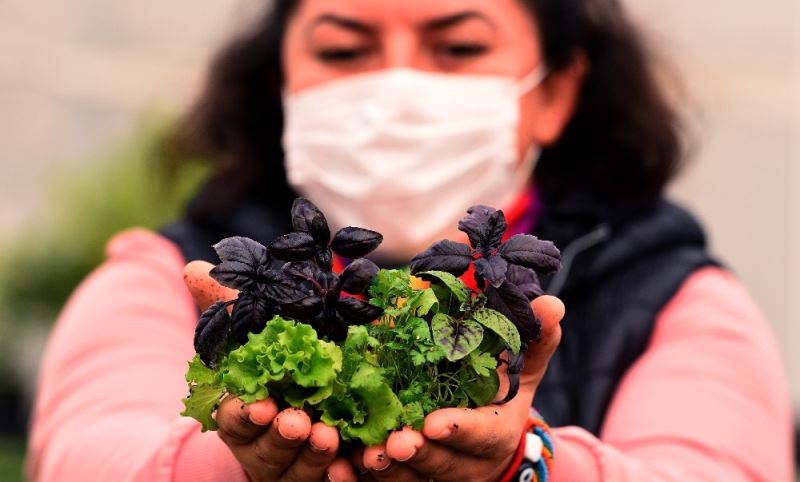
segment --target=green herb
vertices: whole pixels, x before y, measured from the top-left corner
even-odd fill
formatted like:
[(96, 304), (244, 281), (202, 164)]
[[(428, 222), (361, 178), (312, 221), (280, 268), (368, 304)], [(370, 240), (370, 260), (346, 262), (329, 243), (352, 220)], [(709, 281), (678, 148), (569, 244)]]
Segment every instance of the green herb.
[[(501, 384), (496, 370), (502, 353), (507, 352), (510, 398), (515, 394), (522, 363), (521, 352), (536, 329), (519, 323), (534, 320), (528, 300), (541, 293), (534, 267), (552, 268), (557, 252), (551, 245), (528, 238), (513, 237), (503, 245), (500, 241), (506, 225), (501, 212), (482, 207), (472, 208), (459, 226), (469, 234), (472, 247), (444, 240), (417, 257), (410, 267), (417, 277), (404, 270), (380, 270), (370, 261), (358, 257), (340, 274), (330, 271), (332, 251), (353, 257), (364, 256), (381, 242), (381, 234), (358, 228), (346, 228), (331, 236), (323, 214), (309, 200), (296, 200), (291, 217), (296, 231), (278, 239), (266, 247), (246, 238), (230, 238), (215, 245), (222, 262), (211, 273), (221, 283), (241, 291), (237, 300), (215, 303), (200, 317), (194, 342), (199, 355), (192, 360), (186, 377), (190, 387), (183, 414), (200, 420), (204, 430), (217, 429), (212, 415), (225, 395), (235, 395), (247, 403), (271, 397), (281, 406), (302, 407), (315, 418), (338, 428), (343, 439), (371, 445), (383, 442), (390, 432), (406, 425), (421, 430), (426, 414), (443, 407), (476, 407), (492, 403)], [(487, 288), (482, 292), (472, 292), (458, 276), (474, 262), (478, 285)], [(345, 292), (364, 295), (367, 299), (341, 296)]]

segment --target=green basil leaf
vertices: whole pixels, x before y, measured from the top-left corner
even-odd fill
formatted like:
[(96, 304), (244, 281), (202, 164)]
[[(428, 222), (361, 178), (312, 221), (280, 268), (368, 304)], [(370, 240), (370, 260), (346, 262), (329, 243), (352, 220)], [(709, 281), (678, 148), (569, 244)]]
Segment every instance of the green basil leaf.
[(463, 358), (479, 346), (483, 337), (483, 327), (478, 323), (472, 320), (460, 320), (442, 313), (437, 313), (433, 318), (431, 325), (433, 336), (436, 343), (444, 350), (445, 356), (449, 361), (457, 361)]
[(416, 275), (422, 279), (443, 285), (453, 294), (460, 303), (466, 302), (469, 297), (469, 293), (464, 283), (457, 277), (450, 273), (442, 271), (426, 271)]
[(521, 341), (519, 332), (516, 327), (506, 316), (499, 312), (491, 309), (484, 308), (473, 313), (474, 320), (498, 335), (515, 354), (519, 353), (521, 346)]
[(496, 371), (492, 371), (487, 377), (480, 377), (476, 379), (467, 381), (462, 384), (463, 389), (472, 400), (479, 406), (485, 406), (492, 402), (496, 396), (499, 389), (499, 378)]

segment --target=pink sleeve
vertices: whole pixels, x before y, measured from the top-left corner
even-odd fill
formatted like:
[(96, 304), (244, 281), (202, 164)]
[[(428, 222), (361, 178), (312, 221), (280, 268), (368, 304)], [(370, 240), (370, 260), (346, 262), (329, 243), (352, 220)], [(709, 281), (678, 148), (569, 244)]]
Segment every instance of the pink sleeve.
[(554, 430), (556, 460), (553, 478), (555, 482), (630, 481), (760, 481), (779, 482), (792, 480), (791, 433), (791, 410), (778, 349), (768, 325), (745, 290), (730, 274), (715, 268), (707, 268), (691, 276), (658, 318), (650, 347), (628, 372), (612, 402), (600, 439), (579, 428), (567, 427)]
[(114, 237), (107, 249), (108, 259), (75, 292), (57, 322), (46, 349), (41, 368), (26, 470), (31, 480), (54, 481), (104, 480), (113, 481), (246, 481), (243, 470), (214, 432), (201, 433), (195, 421), (179, 416), (187, 387), (183, 377), (187, 362), (193, 355), (192, 338), (197, 315), (190, 296), (182, 281), (183, 259), (175, 247), (163, 238), (144, 230), (132, 230)]

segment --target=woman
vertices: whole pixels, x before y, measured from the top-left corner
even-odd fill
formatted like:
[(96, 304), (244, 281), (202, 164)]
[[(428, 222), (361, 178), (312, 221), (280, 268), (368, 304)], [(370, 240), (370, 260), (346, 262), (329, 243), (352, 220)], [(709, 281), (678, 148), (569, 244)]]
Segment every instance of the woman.
[[(31, 442), (30, 475), (41, 480), (352, 480), (357, 476), (377, 480), (524, 480), (515, 457), (531, 402), (555, 428), (552, 480), (790, 480), (790, 410), (776, 347), (768, 326), (738, 282), (707, 256), (701, 229), (686, 212), (661, 199), (661, 192), (678, 167), (681, 152), (676, 117), (657, 86), (642, 44), (618, 5), (613, 0), (402, 0), (280, 0), (254, 31), (234, 41), (218, 58), (205, 91), (182, 129), (185, 145), (218, 159), (218, 171), (190, 206), (187, 218), (156, 234), (137, 230), (118, 235), (108, 246), (108, 261), (79, 288), (61, 316), (45, 356)], [(563, 248), (564, 269), (545, 284), (570, 307), (562, 326), (553, 298), (536, 308), (546, 328), (526, 365), (521, 392), (510, 404), (471, 411), (443, 410), (428, 415), (422, 434), (406, 429), (352, 457), (356, 470), (340, 455), (336, 430), (311, 422), (303, 412), (280, 412), (270, 400), (246, 406), (230, 399), (219, 410), (220, 435), (199, 432), (197, 423), (177, 416), (197, 311), (180, 278), (185, 260), (214, 258), (209, 246), (226, 235), (245, 235), (265, 242), (285, 231), (286, 211), (297, 191), (317, 202), (336, 225), (356, 224), (377, 228), (393, 243), (377, 254), (386, 266), (407, 263), (409, 256), (450, 231), (466, 206), (480, 202), (505, 209), (516, 232), (533, 231)], [(209, 282), (201, 276), (189, 280), (192, 284)]]

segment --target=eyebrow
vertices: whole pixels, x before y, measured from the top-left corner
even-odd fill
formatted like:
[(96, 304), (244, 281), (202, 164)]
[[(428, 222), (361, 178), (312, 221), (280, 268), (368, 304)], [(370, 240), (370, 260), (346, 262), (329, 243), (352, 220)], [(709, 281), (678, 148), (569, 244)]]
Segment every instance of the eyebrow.
[(326, 23), (331, 23), (342, 28), (363, 34), (374, 34), (377, 29), (373, 26), (355, 19), (330, 13), (324, 13), (314, 19), (307, 29), (309, 32), (318, 25)]
[[(422, 24), (422, 30), (429, 31), (434, 31), (443, 30), (452, 27), (469, 20), (480, 20), (496, 30), (497, 26), (494, 22), (481, 12), (471, 10), (459, 12), (427, 21)], [(374, 26), (350, 17), (343, 16), (331, 13), (324, 13), (315, 18), (308, 27), (308, 33), (319, 24), (330, 23), (342, 28), (362, 34), (374, 34), (378, 29)]]
[(444, 16), (428, 21), (423, 24), (423, 30), (434, 31), (446, 29), (455, 26), (468, 20), (479, 20), (487, 24), (494, 29), (497, 29), (497, 25), (488, 17), (479, 11), (469, 10)]

